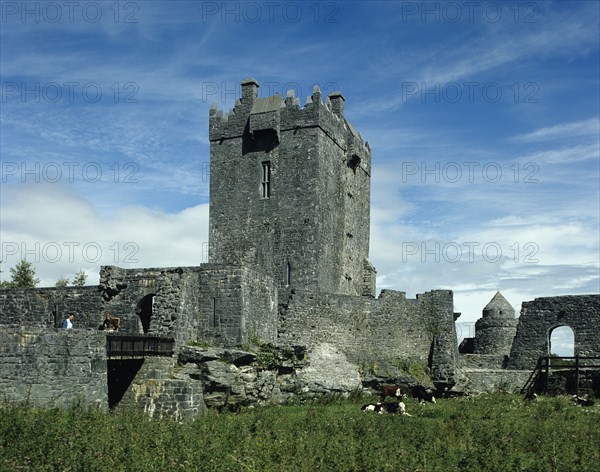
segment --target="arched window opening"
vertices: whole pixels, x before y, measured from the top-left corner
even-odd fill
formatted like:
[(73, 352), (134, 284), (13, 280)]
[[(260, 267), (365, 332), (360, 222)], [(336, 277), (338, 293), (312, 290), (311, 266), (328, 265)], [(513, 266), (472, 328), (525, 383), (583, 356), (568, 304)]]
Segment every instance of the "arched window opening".
[(574, 333), (570, 327), (566, 326), (560, 326), (551, 330), (549, 334), (549, 340), (548, 351), (549, 355), (554, 356), (554, 355), (562, 357), (571, 357), (575, 356)]

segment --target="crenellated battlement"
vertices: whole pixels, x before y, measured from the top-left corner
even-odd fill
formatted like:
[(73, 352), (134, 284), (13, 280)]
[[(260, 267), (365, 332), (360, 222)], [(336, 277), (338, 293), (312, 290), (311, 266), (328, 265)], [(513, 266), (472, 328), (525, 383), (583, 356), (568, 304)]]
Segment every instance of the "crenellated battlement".
[(371, 149), (369, 143), (364, 141), (362, 137), (344, 116), (344, 96), (339, 92), (333, 92), (323, 100), (320, 88), (315, 85), (312, 95), (308, 96), (302, 108), (300, 98), (295, 96), (294, 90), (289, 90), (285, 98), (278, 94), (262, 98), (258, 97), (258, 83), (254, 78), (242, 80), (242, 96), (236, 102), (233, 108), (227, 111), (219, 110), (216, 103), (212, 104), (209, 114), (209, 138), (212, 143), (241, 137), (247, 133), (253, 136), (257, 133), (270, 131), (275, 133), (278, 142), (282, 132), (315, 127), (319, 128), (347, 154), (349, 159), (356, 155), (360, 159), (362, 167), (370, 174)]

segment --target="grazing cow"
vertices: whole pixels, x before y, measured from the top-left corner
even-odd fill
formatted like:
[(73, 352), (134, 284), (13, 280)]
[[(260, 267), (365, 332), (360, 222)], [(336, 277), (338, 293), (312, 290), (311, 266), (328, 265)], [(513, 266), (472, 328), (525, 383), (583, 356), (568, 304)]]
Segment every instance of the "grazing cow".
[(397, 398), (399, 402), (404, 396), (404, 394), (399, 386), (391, 385), (385, 385), (381, 387), (380, 398), (383, 403), (388, 396)]
[(366, 404), (361, 407), (361, 410), (367, 412), (371, 412), (369, 411), (376, 412), (382, 414), (386, 411), (384, 407), (381, 403), (376, 403), (378, 404)]
[(594, 401), (586, 399), (586, 398), (579, 397), (578, 395), (573, 395), (572, 399), (578, 407), (579, 406), (586, 406), (586, 407), (594, 405)]
[(392, 402), (383, 404), (383, 407), (386, 412), (393, 413), (398, 413), (404, 416), (413, 416), (406, 412), (406, 405), (401, 401), (397, 403)]
[(423, 386), (419, 385), (416, 385), (411, 388), (411, 391), (413, 398), (417, 399), (421, 404), (427, 401), (432, 403), (436, 403), (435, 398), (432, 393), (431, 390), (427, 389)]
[(537, 395), (535, 392), (531, 391), (530, 390), (524, 398), (525, 401), (536, 401), (537, 399)]
[(405, 404), (402, 402), (394, 403), (396, 402), (387, 402), (389, 403), (366, 404), (361, 407), (362, 411), (368, 412), (372, 411), (380, 414), (387, 413), (393, 414), (395, 413), (399, 413), (404, 416), (413, 416), (407, 413)]

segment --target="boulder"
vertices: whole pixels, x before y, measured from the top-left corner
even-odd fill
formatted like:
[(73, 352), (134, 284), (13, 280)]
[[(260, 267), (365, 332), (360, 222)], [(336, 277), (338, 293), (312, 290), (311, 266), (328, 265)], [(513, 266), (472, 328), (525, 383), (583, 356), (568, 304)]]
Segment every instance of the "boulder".
[(297, 371), (297, 382), (302, 392), (309, 393), (351, 392), (362, 388), (361, 378), (356, 365), (350, 363), (344, 354), (336, 349), (333, 345), (324, 343), (314, 347), (308, 354), (309, 366), (303, 369)]

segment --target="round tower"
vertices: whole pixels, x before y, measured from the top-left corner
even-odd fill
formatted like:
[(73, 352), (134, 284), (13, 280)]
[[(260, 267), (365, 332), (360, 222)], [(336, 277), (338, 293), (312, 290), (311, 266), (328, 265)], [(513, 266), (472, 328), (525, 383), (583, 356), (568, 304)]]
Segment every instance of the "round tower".
[(481, 354), (496, 355), (500, 356), (509, 355), (515, 335), (518, 321), (515, 317), (515, 310), (499, 291), (498, 291), (482, 311), (482, 317), (476, 323), (475, 327), (474, 354)]

